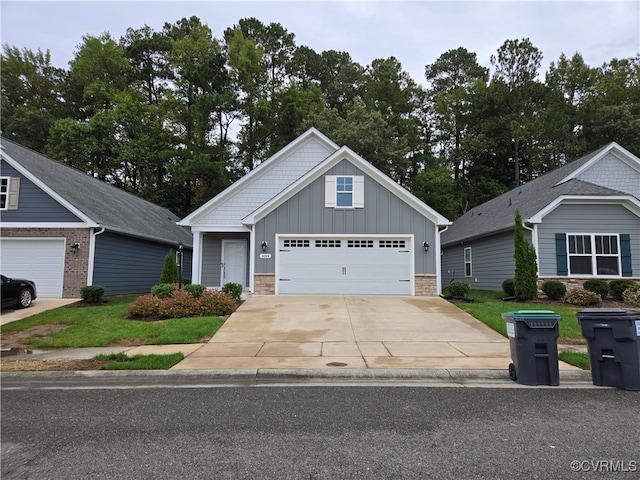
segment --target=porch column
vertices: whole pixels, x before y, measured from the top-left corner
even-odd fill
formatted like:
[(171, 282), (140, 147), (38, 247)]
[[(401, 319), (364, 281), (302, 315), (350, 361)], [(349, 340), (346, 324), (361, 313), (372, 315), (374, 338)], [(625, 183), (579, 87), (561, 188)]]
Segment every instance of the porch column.
[(201, 276), (202, 242), (202, 232), (193, 232), (193, 241), (192, 264), (192, 283), (197, 284), (201, 284)]

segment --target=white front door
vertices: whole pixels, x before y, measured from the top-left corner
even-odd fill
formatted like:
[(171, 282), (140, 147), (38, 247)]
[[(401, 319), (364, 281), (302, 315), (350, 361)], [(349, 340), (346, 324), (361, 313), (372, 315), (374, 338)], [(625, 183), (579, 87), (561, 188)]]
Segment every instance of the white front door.
[(221, 284), (221, 286), (230, 282), (237, 283), (246, 288), (247, 270), (247, 244), (246, 240), (222, 240)]

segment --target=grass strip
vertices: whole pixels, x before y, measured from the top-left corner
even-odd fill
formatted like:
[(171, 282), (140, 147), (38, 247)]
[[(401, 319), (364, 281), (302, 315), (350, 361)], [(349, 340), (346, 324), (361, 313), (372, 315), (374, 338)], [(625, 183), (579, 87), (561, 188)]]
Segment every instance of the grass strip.
[(588, 353), (580, 352), (562, 351), (558, 353), (558, 359), (575, 366), (584, 370), (590, 370), (590, 364), (589, 357)]
[(129, 357), (124, 353), (102, 354), (96, 356), (92, 359), (102, 361), (113, 361), (116, 363), (111, 363), (104, 366), (104, 370), (165, 370), (169, 369), (184, 359), (184, 355), (180, 351), (179, 353), (159, 355), (161, 354), (137, 355)]

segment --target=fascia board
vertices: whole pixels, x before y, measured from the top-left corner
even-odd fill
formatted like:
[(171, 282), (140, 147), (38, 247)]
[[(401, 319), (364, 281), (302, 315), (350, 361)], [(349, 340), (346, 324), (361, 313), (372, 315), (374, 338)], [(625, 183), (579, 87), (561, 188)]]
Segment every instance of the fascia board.
[(284, 158), (313, 136), (330, 149), (336, 151), (340, 147), (316, 129), (312, 127), (304, 133), (270, 157), (248, 173), (200, 207), (179, 222), (178, 224), (182, 226), (191, 226), (203, 214), (225, 200), (229, 196), (257, 177), (265, 174), (275, 166)]
[(95, 224), (90, 226), (83, 222), (78, 222), (76, 223), (72, 222), (0, 222), (0, 228), (37, 228), (41, 229), (48, 228), (69, 229), (82, 228), (94, 228), (97, 226)]
[(253, 225), (294, 195), (310, 184), (345, 158), (369, 176), (375, 180), (437, 225), (451, 225), (450, 221), (432, 209), (354, 152), (346, 146), (336, 151), (320, 164), (262, 206), (243, 219), (243, 224)]
[(526, 221), (533, 224), (542, 223), (544, 217), (560, 206), (570, 204), (582, 204), (586, 205), (601, 204), (605, 203), (610, 204), (619, 204), (624, 206), (637, 216), (640, 216), (640, 200), (630, 195), (602, 196), (577, 196), (560, 196), (530, 218)]
[(559, 185), (577, 177), (608, 154), (612, 153), (619, 159), (640, 173), (640, 159), (624, 148), (615, 142), (613, 142), (583, 165), (561, 180), (555, 185)]
[(98, 224), (70, 203), (37, 177), (15, 160), (4, 150), (2, 150), (2, 156), (4, 160), (42, 190), (53, 199), (59, 203), (73, 214), (82, 220), (85, 224), (85, 226), (93, 228), (98, 226)]
[(244, 233), (252, 231), (251, 229), (245, 226), (241, 225), (202, 225), (198, 224), (197, 226), (192, 226), (191, 229), (192, 233), (213, 233), (236, 232), (240, 232)]

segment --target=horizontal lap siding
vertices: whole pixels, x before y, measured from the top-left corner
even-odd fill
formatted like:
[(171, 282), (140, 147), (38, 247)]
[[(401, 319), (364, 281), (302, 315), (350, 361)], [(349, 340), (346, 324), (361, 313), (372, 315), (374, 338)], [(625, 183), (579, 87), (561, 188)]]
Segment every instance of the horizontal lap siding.
[[(344, 160), (328, 171), (325, 175), (352, 175), (365, 177), (364, 208), (352, 209), (338, 209), (325, 207), (325, 176), (320, 177), (300, 192), (284, 203), (256, 224), (256, 246), (265, 240), (271, 245), (275, 245), (275, 234), (331, 234), (342, 235), (355, 234), (384, 235), (413, 234), (415, 243), (415, 274), (435, 274), (435, 247), (425, 254), (421, 246), (426, 240), (434, 247), (435, 229), (432, 222), (390, 192), (386, 188), (367, 176), (352, 164)], [(274, 250), (269, 250), (273, 257), (269, 260), (259, 259), (260, 252), (256, 251), (255, 265), (256, 273), (274, 273), (275, 267)]]
[[(96, 236), (93, 284), (104, 286), (106, 295), (113, 295), (143, 293), (148, 293), (153, 285), (158, 284), (162, 271), (166, 254), (171, 250), (176, 251), (176, 247), (106, 232)], [(185, 252), (183, 263), (183, 278), (188, 279), (191, 275), (191, 252)]]
[(557, 276), (555, 233), (625, 233), (630, 235), (632, 258), (632, 265), (634, 276), (640, 275), (640, 218), (621, 205), (562, 205), (543, 218), (542, 224), (538, 228), (538, 233), (540, 276)]
[(47, 194), (36, 185), (4, 161), (1, 162), (0, 176), (9, 177), (20, 177), (20, 185), (18, 205), (18, 210), (2, 210), (2, 222), (35, 222), (39, 223), (46, 222), (82, 222), (77, 217)]

